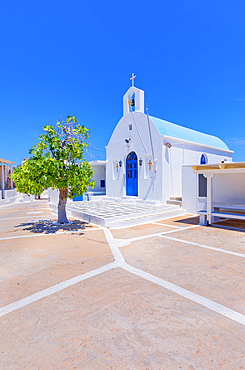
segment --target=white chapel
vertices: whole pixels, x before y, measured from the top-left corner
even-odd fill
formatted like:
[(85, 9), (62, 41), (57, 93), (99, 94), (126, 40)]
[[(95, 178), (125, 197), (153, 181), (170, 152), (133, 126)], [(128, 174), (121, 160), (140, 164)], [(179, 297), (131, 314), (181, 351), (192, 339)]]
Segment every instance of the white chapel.
[(147, 108), (145, 114), (144, 91), (134, 86), (134, 75), (132, 75), (132, 85), (123, 97), (123, 116), (117, 124), (106, 148), (106, 161), (95, 161), (91, 162), (94, 172), (94, 178), (96, 182), (95, 192), (104, 191), (107, 197), (119, 198), (126, 197), (136, 197), (141, 200), (154, 200), (164, 204), (171, 199), (177, 199), (182, 197), (182, 167), (188, 165), (208, 164), (232, 161), (232, 152), (222, 140), (216, 137), (200, 132), (148, 115)]

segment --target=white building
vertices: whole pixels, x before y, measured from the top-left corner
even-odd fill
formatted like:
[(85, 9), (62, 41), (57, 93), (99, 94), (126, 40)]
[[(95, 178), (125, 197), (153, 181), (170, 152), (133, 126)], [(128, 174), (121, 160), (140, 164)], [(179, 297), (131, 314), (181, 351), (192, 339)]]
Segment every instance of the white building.
[(192, 165), (219, 163), (223, 161), (232, 162), (232, 152), (222, 140), (216, 137), (180, 126), (164, 120), (150, 116), (144, 113), (144, 91), (134, 87), (133, 82), (123, 98), (123, 116), (117, 124), (106, 148), (106, 163), (96, 161), (91, 163), (94, 170), (94, 178), (96, 182), (96, 192), (105, 190), (100, 187), (101, 181), (105, 179), (102, 174), (106, 167), (106, 193), (107, 197), (119, 198), (132, 196), (144, 200), (153, 200), (165, 203), (172, 198), (182, 198), (182, 166)]

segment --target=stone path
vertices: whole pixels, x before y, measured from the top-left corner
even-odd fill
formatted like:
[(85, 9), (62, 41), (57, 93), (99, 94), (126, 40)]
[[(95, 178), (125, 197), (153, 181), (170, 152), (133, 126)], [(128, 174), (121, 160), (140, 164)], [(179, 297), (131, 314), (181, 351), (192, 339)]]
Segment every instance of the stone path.
[(198, 226), (197, 218), (190, 216), (178, 217), (138, 226), (111, 230), (94, 226), (75, 220), (72, 227), (51, 227), (52, 216), (45, 201), (37, 201), (26, 204), (10, 206), (0, 210), (0, 250), (2, 263), (0, 285), (1, 307), (0, 311), (1, 349), (0, 369), (116, 369), (190, 369), (245, 369), (245, 284), (244, 280), (245, 252), (245, 236), (243, 228), (231, 230)]

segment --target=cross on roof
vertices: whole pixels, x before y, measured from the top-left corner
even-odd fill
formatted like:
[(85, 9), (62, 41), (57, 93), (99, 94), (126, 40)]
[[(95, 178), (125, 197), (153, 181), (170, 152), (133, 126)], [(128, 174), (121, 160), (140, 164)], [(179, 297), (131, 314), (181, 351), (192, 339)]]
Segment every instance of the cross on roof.
[(132, 73), (132, 77), (129, 79), (132, 80), (132, 86), (134, 86), (134, 78), (135, 78), (137, 77), (133, 74), (135, 73)]

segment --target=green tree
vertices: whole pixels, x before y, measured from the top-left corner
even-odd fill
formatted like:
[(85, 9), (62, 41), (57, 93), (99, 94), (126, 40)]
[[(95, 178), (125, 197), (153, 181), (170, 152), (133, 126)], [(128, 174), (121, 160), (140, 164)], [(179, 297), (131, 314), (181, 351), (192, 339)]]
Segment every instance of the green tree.
[(31, 157), (20, 166), (15, 169), (11, 176), (16, 186), (17, 191), (28, 195), (36, 193), (39, 196), (46, 188), (59, 189), (58, 216), (58, 222), (62, 224), (67, 223), (66, 208), (67, 198), (72, 198), (75, 196), (80, 196), (87, 191), (87, 187), (94, 187), (95, 183), (92, 179), (93, 173), (92, 168), (86, 160), (82, 161), (84, 151), (87, 147), (88, 130), (83, 124), (82, 126), (77, 123), (76, 117), (67, 116), (65, 122), (58, 120), (56, 130), (50, 125), (42, 127), (45, 133), (39, 136), (39, 142), (28, 151)]

